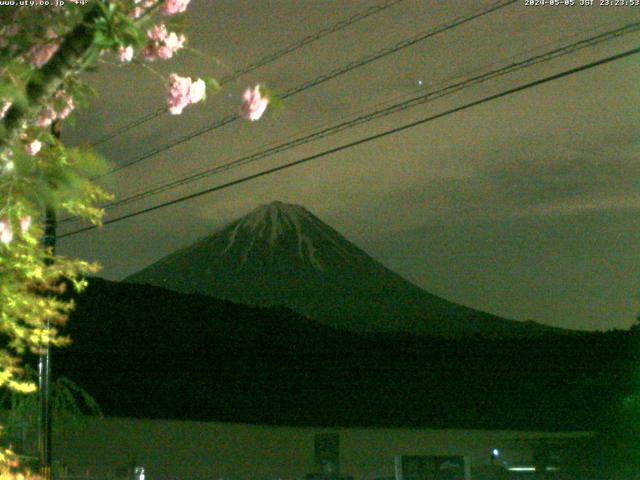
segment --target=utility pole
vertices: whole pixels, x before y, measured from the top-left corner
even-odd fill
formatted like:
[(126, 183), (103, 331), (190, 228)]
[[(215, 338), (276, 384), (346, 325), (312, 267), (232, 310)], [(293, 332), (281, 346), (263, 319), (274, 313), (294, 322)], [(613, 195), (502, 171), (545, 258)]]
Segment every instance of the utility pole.
[[(40, 473), (43, 479), (52, 480), (52, 460), (51, 449), (52, 427), (51, 394), (51, 357), (50, 344), (40, 346), (38, 370), (39, 405), (38, 442)], [(55, 254), (57, 223), (57, 218), (55, 210), (51, 205), (47, 205), (45, 213), (45, 224), (43, 242), (43, 248), (50, 249), (51, 254)], [(53, 122), (51, 129), (52, 133), (56, 139), (60, 139), (61, 129), (61, 123)], [(50, 319), (47, 318), (46, 329), (51, 328)]]

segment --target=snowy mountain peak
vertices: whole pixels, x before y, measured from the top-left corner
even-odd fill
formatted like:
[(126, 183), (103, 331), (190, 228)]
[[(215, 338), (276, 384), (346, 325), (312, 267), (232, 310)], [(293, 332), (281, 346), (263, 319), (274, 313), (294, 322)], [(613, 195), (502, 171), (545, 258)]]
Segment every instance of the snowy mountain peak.
[[(253, 238), (267, 243), (272, 249), (280, 239), (290, 242), (295, 243), (300, 260), (307, 262), (320, 271), (324, 269), (316, 253), (316, 247), (312, 239), (306, 232), (315, 221), (315, 217), (304, 208), (298, 205), (276, 201), (271, 203), (260, 206), (239, 220), (230, 232), (225, 252), (231, 251), (241, 231), (243, 235), (250, 234)], [(248, 247), (244, 249), (243, 260), (244, 262), (255, 245), (254, 240)]]
[(244, 217), (241, 221), (242, 226), (253, 232), (257, 232), (269, 226), (271, 242), (273, 242), (277, 236), (292, 227), (300, 226), (302, 222), (311, 218), (311, 214), (301, 206), (277, 201), (269, 204), (262, 205), (257, 208)]

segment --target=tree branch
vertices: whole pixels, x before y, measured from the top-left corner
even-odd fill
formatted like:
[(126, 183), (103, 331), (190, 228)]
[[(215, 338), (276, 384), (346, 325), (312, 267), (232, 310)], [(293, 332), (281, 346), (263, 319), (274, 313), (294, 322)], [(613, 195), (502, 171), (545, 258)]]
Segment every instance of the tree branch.
[(4, 125), (4, 133), (0, 139), (0, 148), (9, 145), (20, 133), (21, 126), (25, 121), (35, 117), (42, 107), (42, 104), (56, 92), (68, 74), (75, 72), (76, 67), (92, 53), (94, 33), (91, 27), (102, 10), (96, 4), (84, 17), (82, 22), (69, 34), (65, 37), (63, 43), (48, 63), (41, 68), (40, 74), (26, 85), (26, 93), (27, 101), (26, 105), (13, 104), (2, 121)]

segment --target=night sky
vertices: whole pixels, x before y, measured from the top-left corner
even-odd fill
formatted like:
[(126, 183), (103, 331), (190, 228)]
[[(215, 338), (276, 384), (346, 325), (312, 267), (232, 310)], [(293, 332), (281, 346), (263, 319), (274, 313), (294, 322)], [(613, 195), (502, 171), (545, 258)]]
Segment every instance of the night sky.
[[(118, 280), (263, 204), (276, 200), (301, 204), (386, 265), (433, 294), (501, 316), (578, 329), (628, 328), (640, 310), (640, 143), (638, 136), (640, 121), (640, 55), (635, 55), (515, 94), (284, 171), (95, 230), (59, 240), (59, 253), (101, 261), (103, 277)], [(238, 121), (199, 136), (107, 178), (109, 188), (119, 197), (221, 164), (367, 112), (527, 57), (640, 20), (640, 7), (526, 6), (522, 0), (284, 100), (284, 107), (255, 123)], [(181, 117), (162, 115), (97, 147), (115, 165), (124, 164), (165, 143), (237, 112), (243, 89), (260, 81), (277, 94), (293, 87), (492, 3), (485, 1), (405, 0), (237, 79), (203, 105), (190, 106)], [(160, 72), (221, 77), (383, 1), (257, 0), (191, 1), (188, 35), (192, 51), (182, 51), (175, 60), (151, 65)], [(294, 160), (495, 94), (507, 89), (640, 46), (640, 33), (632, 33), (461, 91), (445, 97), (108, 212), (107, 219)], [(76, 127), (67, 127), (63, 137), (70, 145), (91, 142), (164, 105), (164, 86), (158, 76), (138, 66), (118, 67), (106, 64), (84, 78), (100, 92), (91, 109), (79, 113)], [(64, 223), (62, 234), (81, 225)]]

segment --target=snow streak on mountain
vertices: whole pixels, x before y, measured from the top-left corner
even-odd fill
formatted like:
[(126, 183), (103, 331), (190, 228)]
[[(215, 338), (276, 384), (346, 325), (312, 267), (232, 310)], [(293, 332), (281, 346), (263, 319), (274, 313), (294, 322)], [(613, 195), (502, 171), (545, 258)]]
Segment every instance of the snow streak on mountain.
[(547, 328), (536, 324), (507, 320), (444, 300), (425, 291), (383, 266), (303, 207), (279, 202), (260, 207), (209, 236), (164, 258), (126, 279), (130, 282), (151, 284), (187, 293), (200, 293), (251, 305), (284, 305), (315, 320), (343, 329), (364, 332), (386, 332), (440, 335), (454, 337), (478, 333), (486, 335), (534, 335), (546, 332)]

